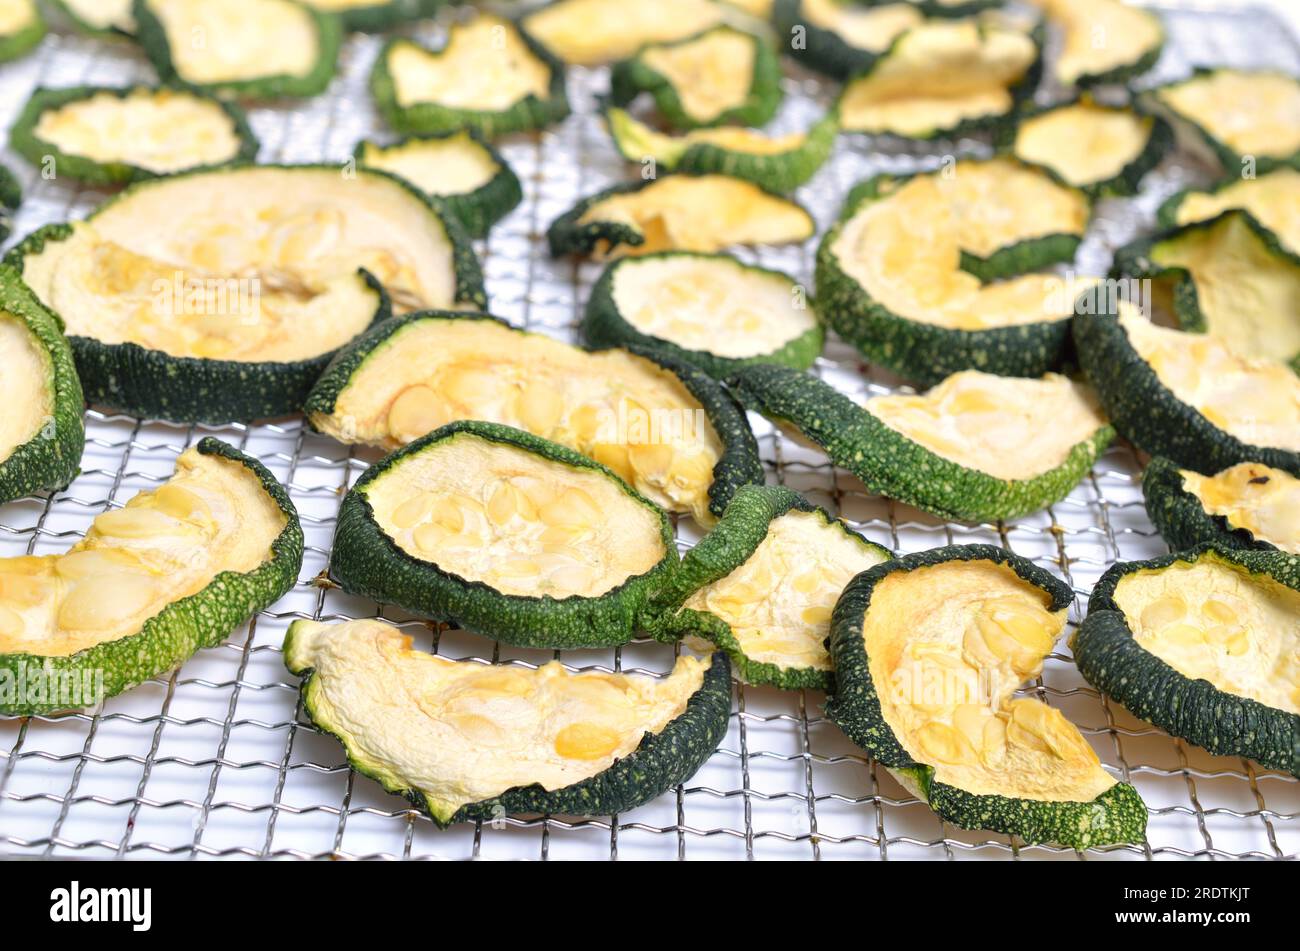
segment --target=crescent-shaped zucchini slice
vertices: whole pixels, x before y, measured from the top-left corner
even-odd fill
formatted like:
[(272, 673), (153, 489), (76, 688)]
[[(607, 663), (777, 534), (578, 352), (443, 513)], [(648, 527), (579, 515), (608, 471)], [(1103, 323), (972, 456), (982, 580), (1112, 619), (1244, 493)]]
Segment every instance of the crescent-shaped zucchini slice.
[(178, 83), (222, 95), (261, 98), (314, 96), (324, 91), (335, 74), (342, 35), (339, 19), (294, 0), (134, 0), (133, 13), (136, 23), (135, 36), (163, 82)]
[(463, 131), (408, 138), (387, 146), (367, 141), (358, 143), (353, 156), (360, 164), (394, 174), (410, 182), (426, 194), (440, 199), (472, 238), (484, 238), (494, 224), (516, 207), (523, 198), (521, 183), (503, 157), (485, 140), (474, 131)]
[(444, 6), (444, 0), (301, 0), (309, 6), (338, 17), (346, 31), (381, 32), (404, 23), (435, 15)]
[(732, 690), (726, 656), (718, 652), (709, 662), (681, 655), (670, 674), (661, 677), (590, 670), (571, 672), (556, 660), (537, 668), (456, 661), (413, 649), (411, 639), (383, 621), (360, 620), (331, 625), (302, 620), (291, 624), (284, 646), (285, 665), (302, 677), (303, 710), (317, 727), (342, 741), (351, 767), (411, 801), (443, 828), (455, 822), (498, 819), (507, 814), (607, 815), (629, 811), (690, 778), (714, 752), (726, 732)]
[(296, 413), (334, 351), (388, 313), (379, 280), (403, 309), (483, 304), (482, 278), (468, 240), (457, 225), (406, 182), (378, 171), (327, 166), (235, 166), (141, 181), (104, 204), (85, 221), (41, 229), (10, 254), (36, 295), (65, 322), (88, 400), (141, 416), (218, 423)]
[(736, 244), (781, 244), (806, 240), (816, 232), (815, 220), (802, 206), (786, 198), (767, 192), (750, 182), (718, 174), (690, 175), (680, 173), (647, 180), (616, 185), (581, 200), (576, 206), (553, 221), (546, 234), (552, 256), (576, 253), (603, 260), (621, 256), (673, 250), (715, 252)]
[(1300, 378), (1283, 363), (1250, 358), (1236, 352), (1231, 343), (1213, 335), (1184, 332), (1154, 325), (1139, 309), (1124, 301), (1089, 304), (1087, 294), (1072, 325), (1079, 361), (1119, 433), (1149, 454), (1165, 456), (1184, 467), (1211, 475), (1241, 462), (1254, 461), (1300, 475)]
[(16, 59), (26, 54), (39, 44), (46, 34), (46, 25), (39, 8), (34, 0), (0, 0), (0, 63)]
[(1294, 254), (1300, 254), (1300, 170), (1282, 167), (1253, 178), (1229, 178), (1204, 191), (1191, 189), (1178, 192), (1161, 205), (1158, 215), (1159, 223), (1167, 229), (1204, 221), (1217, 217), (1227, 210), (1238, 209), (1247, 213), (1260, 225), (1273, 233), (1281, 244)]
[(665, 512), (598, 463), (567, 448), (510, 427), (465, 420), (442, 427), (371, 466), (344, 499), (335, 535), (331, 571), (346, 591), (397, 605), (425, 617), (455, 621), (469, 630), (518, 646), (560, 649), (621, 645), (636, 635), (645, 603), (678, 563), (672, 526)]
[(11, 130), (10, 146), (40, 168), (52, 161), (57, 176), (103, 186), (257, 158), (258, 143), (241, 108), (203, 94), (179, 88), (138, 86), (117, 88), (83, 86), (57, 89), (37, 88)]
[(921, 24), (925, 18), (919, 4), (908, 2), (862, 4), (854, 0), (777, 0), (773, 14), (779, 37), (790, 38), (785, 51), (806, 66), (838, 79), (844, 79), (866, 70), (885, 52), (899, 35)]
[(835, 606), (829, 646), (835, 669), (835, 690), (826, 707), (829, 718), (944, 820), (967, 829), (986, 829), (1018, 836), (1029, 843), (1054, 842), (1075, 849), (1142, 841), (1148, 815), (1134, 787), (1116, 782), (1102, 767), (1091, 745), (1060, 711), (1035, 698), (1015, 696), (1023, 682), (1036, 678), (1064, 627), (1073, 593), (1069, 586), (1030, 561), (993, 546), (971, 544), (924, 551), (882, 564), (852, 579)]
[(1062, 85), (1083, 87), (1124, 82), (1151, 69), (1159, 58), (1165, 38), (1162, 22), (1155, 12), (1118, 0), (1032, 0), (1063, 32), (1063, 43), (1055, 65), (1055, 77)]
[(546, 336), (519, 330), (488, 316), (430, 312), (396, 318), (377, 326), (341, 353), (323, 375), (305, 403), (310, 425), (340, 441), (398, 448), (453, 420), (480, 419), (520, 428), (596, 459), (659, 505), (707, 523), (722, 512), (738, 485), (763, 482), (762, 469), (746, 416), (724, 389), (701, 371), (652, 349), (587, 351)]
[(1073, 638), (1072, 649), (1080, 672), (1088, 682), (1139, 717), (1216, 755), (1248, 757), (1269, 768), (1300, 776), (1300, 596), (1300, 559), (1279, 551), (1256, 551), (1209, 544), (1156, 559), (1115, 564), (1101, 577), (1090, 598), (1087, 617)]
[(621, 0), (556, 0), (525, 16), (521, 22), (524, 30), (560, 59), (572, 64), (592, 66), (626, 59), (644, 46), (684, 39), (699, 33), (728, 19), (728, 6), (709, 0), (658, 0), (651, 4), (629, 4)]
[(801, 369), (811, 366), (821, 351), (825, 334), (804, 288), (786, 274), (745, 264), (731, 256), (666, 251), (660, 254), (621, 259), (611, 264), (594, 286), (587, 304), (581, 332), (586, 343), (598, 346), (640, 345), (660, 348), (720, 379), (749, 363), (777, 363)]
[(767, 39), (721, 24), (691, 38), (643, 47), (631, 58), (614, 65), (611, 74), (611, 101), (616, 105), (626, 105), (644, 91), (651, 94), (661, 115), (675, 128), (692, 129), (729, 124), (762, 126), (774, 116), (782, 99), (780, 57)]
[(488, 137), (540, 128), (558, 121), (569, 114), (563, 65), (507, 19), (482, 13), (469, 22), (453, 24), (441, 49), (430, 50), (404, 37), (394, 37), (384, 46), (371, 73), (370, 86), (378, 108), (392, 127), (403, 133), (422, 134), (472, 129)]
[(5, 408), (0, 418), (0, 503), (44, 490), (65, 487), (77, 474), (84, 444), (83, 396), (70, 349), (57, 319), (38, 302), (11, 267), (0, 266), (0, 364), (5, 368), (0, 377), (0, 405)]
[(60, 689), (25, 698), (0, 691), (0, 712), (12, 715), (36, 715), (95, 704), (177, 666), (201, 648), (216, 646), (249, 617), (272, 604), (294, 585), (302, 562), (303, 536), (296, 511), (285, 490), (259, 462), (214, 439), (208, 437), (178, 456), (175, 474), (158, 488), (137, 494), (124, 506), (97, 515), (84, 538), (63, 554), (0, 558), (0, 674), (9, 685), (45, 677), (49, 686), (77, 688), (65, 697)]
[(54, 7), (62, 12), (78, 29), (87, 33), (112, 36), (132, 36), (135, 31), (135, 21), (132, 9), (134, 0), (50, 0)]

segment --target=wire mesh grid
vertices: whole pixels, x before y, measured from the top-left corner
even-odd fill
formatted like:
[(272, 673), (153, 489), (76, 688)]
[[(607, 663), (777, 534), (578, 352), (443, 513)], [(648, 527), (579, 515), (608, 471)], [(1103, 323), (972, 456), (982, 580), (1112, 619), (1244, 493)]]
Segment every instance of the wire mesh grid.
[[(178, 426), (91, 411), (82, 474), (63, 492), (6, 504), (0, 512), (0, 556), (60, 551), (76, 541), (94, 516), (167, 479), (181, 450), (209, 431), (260, 458), (290, 489), (308, 540), (302, 576), (294, 591), (215, 648), (201, 652), (178, 670), (83, 713), (0, 721), (0, 855), (113, 857), (432, 858), (505, 857), (580, 858), (1296, 858), (1300, 851), (1300, 782), (1238, 758), (1214, 757), (1136, 719), (1082, 682), (1062, 640), (1026, 693), (1056, 706), (1081, 727), (1111, 773), (1137, 786), (1151, 810), (1146, 843), (1079, 853), (943, 824), (821, 715), (822, 694), (736, 685), (729, 731), (719, 749), (692, 780), (631, 813), (599, 818), (514, 817), (439, 831), (425, 818), (347, 768), (340, 746), (303, 720), (295, 679), (283, 669), (280, 646), (286, 627), (296, 618), (385, 617), (445, 656), (532, 666), (557, 658), (570, 667), (664, 674), (673, 666), (674, 648), (640, 641), (616, 650), (551, 652), (514, 649), (346, 595), (325, 581), (336, 511), (343, 493), (378, 454), (342, 446), (292, 420), (251, 426)], [(977, 526), (947, 523), (866, 492), (861, 482), (753, 418), (769, 480), (788, 484), (839, 515), (870, 538), (903, 553), (959, 541), (1001, 544), (1061, 575), (1077, 592), (1068, 627), (1073, 631), (1094, 581), (1111, 564), (1165, 551), (1143, 510), (1133, 449), (1117, 443), (1064, 501), (1014, 522)], [(504, 142), (503, 152), (524, 183), (525, 201), (480, 244), (493, 312), (523, 326), (570, 339), (598, 267), (546, 257), (544, 228), (580, 196), (628, 175), (592, 110), (608, 79), (603, 70), (574, 68), (569, 83), (576, 114), (553, 130)], [(326, 96), (292, 106), (250, 109), (264, 162), (344, 160), (360, 137), (383, 136), (364, 88), (378, 40), (358, 35), (345, 46), (342, 71)], [(1150, 82), (1182, 75), (1194, 64), (1271, 66), (1300, 74), (1300, 45), (1268, 12), (1181, 8), (1164, 10), (1170, 43)], [(55, 33), (34, 56), (0, 69), (0, 118), (12, 119), (33, 86), (150, 80), (152, 71), (129, 44)], [(877, 171), (932, 167), (949, 153), (980, 152), (988, 147), (975, 139), (920, 150), (843, 136), (829, 164), (798, 195), (825, 228), (851, 184)], [(1148, 179), (1141, 199), (1102, 203), (1077, 262), (1084, 274), (1104, 271), (1112, 248), (1151, 223), (1155, 205), (1175, 188), (1211, 174), (1174, 156)], [(24, 170), (27, 193), (15, 234), (88, 213), (105, 195)], [(894, 390), (898, 381), (862, 363), (853, 349), (832, 340), (815, 372), (850, 395)], [(805, 127), (824, 108), (830, 89), (811, 74), (791, 73), (778, 129)], [(809, 279), (814, 241), (799, 248), (765, 248), (741, 256)], [(411, 30), (421, 39), (437, 40), (446, 26), (441, 20)], [(699, 534), (685, 521), (678, 526), (679, 546), (687, 548)]]

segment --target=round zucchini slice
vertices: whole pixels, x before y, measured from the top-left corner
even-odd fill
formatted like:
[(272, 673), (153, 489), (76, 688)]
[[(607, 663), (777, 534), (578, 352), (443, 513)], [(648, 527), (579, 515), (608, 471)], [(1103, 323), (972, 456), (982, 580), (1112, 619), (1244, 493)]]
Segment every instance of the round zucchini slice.
[(825, 708), (830, 719), (944, 820), (966, 829), (986, 829), (1018, 836), (1028, 843), (1053, 842), (1076, 849), (1143, 841), (1148, 812), (1133, 786), (1114, 781), (1078, 728), (1054, 708), (1034, 698), (1015, 696), (1023, 682), (1036, 678), (1063, 629), (1073, 593), (1070, 587), (1034, 563), (992, 545), (949, 546), (909, 555), (874, 567), (851, 580), (834, 608), (829, 646), (835, 669), (835, 689)]
[(521, 22), (522, 28), (562, 61), (578, 65), (594, 66), (626, 59), (646, 45), (665, 43), (688, 38), (729, 19), (727, 7), (713, 0), (657, 0), (652, 4), (629, 4), (622, 0), (556, 0), (525, 16)]
[(60, 11), (80, 30), (89, 34), (109, 36), (133, 36), (135, 31), (135, 21), (133, 13), (133, 0), (50, 0), (53, 6)]
[(46, 34), (46, 25), (39, 8), (34, 0), (5, 0), (0, 6), (0, 62), (7, 62), (24, 56), (39, 44)]
[(488, 137), (541, 128), (569, 115), (563, 64), (506, 19), (480, 12), (471, 22), (453, 24), (444, 47), (431, 51), (404, 37), (393, 37), (382, 50), (371, 73), (370, 89), (380, 112), (394, 129), (404, 133), (423, 134), (472, 129)]
[(0, 376), (0, 404), (6, 408), (0, 419), (0, 503), (46, 489), (62, 489), (77, 475), (84, 445), (83, 396), (70, 348), (57, 318), (38, 302), (12, 268), (0, 265), (0, 363), (5, 369)]
[(53, 160), (53, 171), (59, 176), (99, 186), (113, 185), (200, 168), (256, 160), (258, 143), (240, 107), (184, 88), (138, 86), (119, 88), (81, 86), (61, 89), (37, 88), (11, 130), (10, 146), (39, 168)]
[(1073, 321), (1073, 332), (1080, 363), (1118, 432), (1148, 454), (1165, 456), (1184, 467), (1210, 475), (1241, 462), (1254, 461), (1300, 476), (1300, 379), (1285, 364), (1240, 356), (1227, 341), (1212, 335), (1189, 333), (1153, 325), (1138, 308), (1123, 301), (1087, 305)]
[(87, 399), (136, 415), (186, 422), (222, 423), (298, 413), (307, 394), (335, 350), (387, 315), (389, 305), (377, 279), (402, 308), (484, 303), (481, 274), (467, 238), (456, 223), (404, 181), (378, 171), (327, 166), (233, 166), (138, 182), (103, 205), (85, 221), (42, 228), (10, 254), (33, 291), (66, 325)]
[(774, 116), (782, 100), (781, 71), (777, 52), (765, 38), (721, 24), (689, 39), (643, 47), (631, 58), (616, 64), (611, 71), (611, 102), (624, 106), (645, 91), (653, 97), (660, 114), (675, 128), (692, 129), (729, 124), (762, 126)]
[(221, 95), (260, 99), (315, 96), (325, 90), (335, 74), (342, 35), (339, 19), (294, 0), (134, 0), (135, 36), (163, 82), (182, 84)]
[(786, 51), (805, 66), (838, 79), (847, 79), (870, 68), (899, 35), (921, 24), (926, 19), (919, 4), (907, 2), (880, 4), (863, 4), (853, 0), (776, 0), (773, 13), (778, 35), (786, 44)]
[(734, 257), (686, 252), (667, 252), (615, 261), (605, 270), (589, 297), (582, 329), (585, 342), (598, 346), (642, 345), (656, 347), (720, 379), (750, 363), (777, 363), (804, 370), (812, 365), (822, 348), (825, 332), (802, 286), (786, 274), (742, 263)]
[(1229, 178), (1205, 191), (1187, 189), (1174, 194), (1159, 207), (1158, 220), (1162, 227), (1169, 229), (1212, 219), (1231, 209), (1239, 209), (1254, 218), (1256, 223), (1274, 234), (1280, 244), (1294, 254), (1300, 253), (1300, 170), (1282, 167), (1254, 178)]
[[(412, 649), (411, 639), (380, 620), (358, 620), (332, 625), (300, 620), (290, 626), (284, 646), (285, 665), (302, 677), (303, 710), (318, 728), (339, 738), (355, 771), (379, 781), (387, 791), (405, 796), (443, 829), (456, 822), (491, 821), (510, 814), (609, 815), (629, 811), (692, 777), (715, 750), (726, 733), (732, 691), (726, 655), (717, 652), (709, 662), (683, 655), (665, 677), (586, 670), (571, 672), (556, 660), (535, 669), (457, 661)], [(419, 702), (394, 702), (395, 695)]]
[(678, 560), (671, 523), (664, 512), (599, 463), (566, 448), (517, 429), (477, 420), (447, 424), (371, 466), (345, 498), (339, 514), (331, 565), (332, 574), (346, 591), (396, 605), (425, 617), (456, 622), (467, 629), (515, 646), (561, 649), (621, 645), (634, 637), (647, 599), (671, 573)]
[(520, 428), (596, 459), (661, 506), (706, 522), (721, 514), (738, 485), (763, 482), (763, 472), (745, 413), (722, 387), (703, 372), (653, 349), (634, 347), (590, 352), (542, 335), (519, 330), (487, 315), (429, 312), (386, 320), (344, 350), (324, 373), (306, 402), (306, 413), (311, 426), (341, 441), (399, 448), (447, 422), (478, 418)]
[(889, 551), (869, 541), (789, 489), (778, 486), (749, 486), (740, 488), (716, 527), (684, 556), (681, 565), (655, 599), (652, 627), (657, 637), (683, 637), (714, 644), (730, 656), (738, 677), (748, 683), (790, 689), (829, 689), (833, 681), (830, 656), (825, 646), (833, 606), (851, 577), (893, 557)]
[(482, 137), (470, 129), (438, 135), (407, 138), (387, 146), (367, 141), (360, 142), (353, 153), (357, 163), (403, 177), (425, 193), (442, 201), (472, 238), (485, 238), (492, 226), (517, 206), (523, 198), (520, 181), (501, 155)]
[(1210, 544), (1151, 560), (1115, 564), (1104, 574), (1091, 594), (1087, 618), (1073, 637), (1072, 649), (1081, 674), (1088, 682), (1141, 718), (1216, 755), (1248, 757), (1269, 768), (1300, 776), (1300, 559), (1282, 552), (1241, 549)]
[(1219, 546), (1280, 550), (1300, 556), (1300, 480), (1289, 473), (1259, 463), (1243, 462), (1210, 476), (1183, 469), (1168, 459), (1155, 457), (1143, 473), (1143, 490), (1148, 514), (1161, 535), (1174, 549), (1183, 550), (1210, 541)]
[(156, 489), (139, 493), (123, 507), (97, 515), (84, 538), (63, 554), (0, 559), (0, 674), (9, 684), (42, 682), (51, 688), (37, 696), (0, 692), (0, 714), (30, 716), (92, 705), (176, 667), (200, 649), (217, 646), (249, 617), (273, 604), (295, 584), (302, 562), (303, 536), (297, 514), (285, 490), (259, 462), (210, 437), (180, 454), (174, 475)]
[(339, 18), (345, 30), (364, 32), (381, 32), (408, 22), (435, 15), (444, 4), (444, 0), (301, 0), (306, 4), (323, 12), (333, 14)]
[(1162, 21), (1155, 12), (1120, 0), (1033, 0), (1063, 32), (1063, 43), (1055, 64), (1055, 78), (1063, 85), (1084, 87), (1125, 82), (1153, 68), (1162, 52), (1165, 36)]
[(780, 366), (756, 365), (740, 370), (728, 381), (744, 405), (784, 428), (791, 429), (823, 449), (831, 461), (859, 477), (869, 490), (914, 506), (942, 518), (988, 522), (1014, 519), (1060, 500), (1077, 484), (1115, 436), (1089, 388), (1054, 373), (1037, 380), (996, 376), (971, 370), (955, 374), (923, 395), (894, 394), (869, 398), (862, 407), (815, 377)]
[(582, 254), (601, 260), (627, 255), (672, 250), (715, 252), (732, 245), (753, 244), (779, 244), (804, 241), (816, 232), (815, 220), (802, 206), (786, 198), (767, 192), (751, 182), (718, 174), (694, 175), (679, 173), (642, 181), (618, 184), (586, 198), (551, 223), (547, 235), (551, 255)]

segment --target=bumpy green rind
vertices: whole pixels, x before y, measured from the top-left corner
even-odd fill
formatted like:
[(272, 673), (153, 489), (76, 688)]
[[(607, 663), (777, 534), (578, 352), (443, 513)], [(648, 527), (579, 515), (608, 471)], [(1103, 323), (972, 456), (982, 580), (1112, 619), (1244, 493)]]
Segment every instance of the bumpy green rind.
[(1221, 548), (1245, 548), (1276, 551), (1276, 546), (1253, 535), (1248, 529), (1231, 527), (1223, 516), (1214, 515), (1207, 511), (1199, 497), (1186, 489), (1180, 467), (1164, 457), (1154, 457), (1144, 471), (1142, 485), (1146, 510), (1161, 537), (1175, 550), (1188, 549), (1204, 543), (1212, 543)]
[(340, 19), (344, 30), (371, 33), (382, 32), (411, 21), (434, 16), (444, 4), (444, 0), (376, 0), (374, 4), (350, 9), (340, 9), (333, 14)]
[(1019, 578), (1051, 595), (1050, 611), (1066, 609), (1074, 600), (1071, 588), (1041, 567), (1002, 548), (986, 545), (948, 546), (916, 553), (873, 567), (853, 578), (842, 594), (833, 612), (829, 645), (835, 669), (835, 691), (826, 704), (826, 714), (859, 746), (901, 778), (943, 819), (966, 829), (985, 829), (1018, 836), (1028, 843), (1053, 842), (1076, 849), (1143, 841), (1148, 812), (1132, 785), (1118, 784), (1090, 802), (1042, 801), (972, 793), (934, 780), (934, 768), (911, 758), (883, 715), (877, 688), (871, 677), (862, 628), (875, 585), (893, 572), (905, 572), (955, 561), (989, 561), (1009, 567)]
[(1300, 560), (1279, 551), (1244, 550), (1211, 543), (1146, 561), (1116, 563), (1101, 577), (1090, 598), (1087, 616), (1071, 641), (1075, 660), (1083, 677), (1104, 694), (1123, 704), (1132, 714), (1217, 755), (1236, 755), (1252, 759), (1267, 767), (1300, 776), (1300, 716), (1222, 691), (1205, 679), (1190, 679), (1138, 644), (1126, 618), (1113, 598), (1118, 584), (1126, 575), (1141, 571), (1159, 571), (1177, 562), (1194, 563), (1207, 556), (1241, 567), (1253, 575), (1266, 576), (1293, 590), (1300, 590)]
[[(47, 677), (58, 675), (80, 679), (89, 672), (103, 671), (104, 698), (113, 696), (176, 667), (200, 649), (217, 646), (246, 619), (270, 606), (293, 587), (301, 567), (304, 541), (298, 515), (285, 489), (260, 462), (209, 436), (197, 443), (198, 452), (227, 459), (248, 467), (286, 517), (286, 525), (271, 546), (271, 558), (250, 572), (223, 571), (197, 593), (171, 603), (145, 622), (138, 633), (91, 647), (72, 655), (51, 657), (28, 654), (0, 654), (0, 685), (6, 676), (16, 682), (22, 669), (40, 668)], [(57, 712), (67, 707), (56, 702), (37, 701), (15, 704), (0, 701), (0, 715), (33, 716)]]
[(128, 31), (116, 27), (102, 28), (94, 26), (79, 16), (65, 0), (49, 0), (53, 7), (59, 11), (68, 21), (80, 31), (87, 34), (108, 38), (128, 38), (133, 35)]
[(1109, 424), (1099, 427), (1089, 438), (1073, 446), (1063, 464), (1029, 479), (1003, 480), (945, 459), (896, 431), (818, 378), (780, 366), (756, 365), (741, 370), (727, 381), (744, 405), (780, 425), (790, 425), (825, 451), (831, 461), (853, 473), (873, 492), (910, 504), (940, 517), (975, 522), (1013, 519), (1061, 500), (1076, 485), (1115, 436)]
[(22, 202), (22, 190), (20, 182), (12, 171), (7, 167), (0, 164), (0, 242), (4, 241), (11, 233), (13, 216)]
[(134, 0), (133, 12), (136, 22), (135, 38), (154, 67), (162, 82), (205, 91), (221, 96), (233, 96), (249, 99), (269, 99), (283, 97), (311, 97), (324, 92), (335, 75), (343, 32), (340, 19), (304, 4), (315, 24), (318, 43), (318, 58), (307, 75), (270, 74), (248, 79), (215, 83), (192, 83), (179, 76), (173, 60), (170, 41), (163, 23), (153, 12), (147, 0)]
[[(672, 525), (665, 513), (626, 484), (613, 471), (569, 449), (511, 427), (477, 421), (453, 422), (393, 453), (369, 468), (345, 498), (338, 517), (330, 572), (347, 592), (396, 605), (420, 615), (461, 624), (464, 628), (514, 646), (556, 649), (615, 646), (634, 638), (644, 603), (675, 567), (678, 559)], [(405, 459), (462, 433), (518, 448), (566, 466), (597, 471), (618, 485), (630, 498), (657, 514), (665, 556), (651, 569), (596, 597), (573, 596), (560, 599), (505, 594), (482, 582), (469, 581), (432, 563), (408, 555), (379, 525), (366, 495), (366, 488)]]
[(504, 110), (490, 111), (452, 107), (433, 102), (420, 102), (406, 106), (398, 105), (395, 81), (388, 67), (389, 55), (395, 44), (413, 42), (405, 37), (393, 37), (384, 46), (375, 62), (369, 81), (371, 94), (381, 115), (398, 132), (409, 134), (426, 134), (471, 129), (489, 138), (542, 128), (560, 121), (569, 115), (570, 107), (567, 96), (564, 63), (521, 30), (519, 35), (532, 54), (547, 65), (551, 73), (546, 98), (530, 93)]
[(618, 308), (612, 291), (618, 268), (665, 257), (682, 256), (723, 260), (756, 272), (778, 275), (787, 279), (793, 288), (795, 280), (779, 272), (743, 264), (728, 255), (673, 251), (616, 260), (608, 266), (593, 288), (588, 300), (581, 329), (584, 342), (590, 345), (610, 347), (637, 345), (658, 349), (672, 357), (695, 366), (717, 379), (722, 379), (744, 366), (757, 363), (774, 363), (801, 369), (809, 368), (821, 352), (826, 332), (821, 322), (816, 322), (812, 328), (789, 340), (774, 352), (745, 358), (726, 357), (708, 351), (690, 350), (668, 340), (644, 334), (625, 319)]
[[(804, 66), (840, 80), (869, 69), (880, 54), (850, 45), (842, 36), (834, 31), (804, 21), (801, 0), (775, 0), (772, 15), (781, 49)], [(800, 45), (794, 43), (795, 29), (802, 30)]]
[(1254, 461), (1300, 476), (1300, 453), (1279, 448), (1252, 446), (1214, 425), (1195, 408), (1181, 401), (1162, 383), (1151, 366), (1139, 357), (1114, 313), (1076, 314), (1071, 323), (1079, 362), (1116, 430), (1148, 454), (1167, 457), (1180, 466), (1209, 476), (1241, 462)]
[[(11, 130), (10, 146), (34, 165), (42, 168), (52, 158), (57, 176), (100, 186), (108, 186), (158, 177), (162, 174), (127, 162), (104, 162), (82, 155), (66, 152), (37, 135), (36, 128), (45, 112), (104, 93), (124, 99), (141, 90), (156, 91), (162, 87), (137, 85), (129, 87), (82, 86), (56, 89), (42, 87), (35, 90)], [(240, 106), (178, 85), (174, 90), (212, 103), (222, 109), (232, 123), (239, 145), (237, 153), (218, 165), (255, 161), (259, 144)], [(178, 171), (191, 171), (215, 165), (189, 167)]]
[(24, 56), (39, 44), (46, 34), (47, 28), (39, 7), (34, 2), (33, 19), (31, 23), (15, 32), (7, 35), (0, 35), (0, 63), (11, 61)]
[(57, 318), (41, 304), (22, 282), (19, 273), (4, 265), (0, 270), (0, 312), (14, 316), (25, 325), (40, 347), (48, 353), (51, 365), (53, 400), (50, 416), (34, 437), (0, 460), (0, 503), (47, 489), (63, 489), (77, 475), (84, 444), (83, 393), (70, 348)]

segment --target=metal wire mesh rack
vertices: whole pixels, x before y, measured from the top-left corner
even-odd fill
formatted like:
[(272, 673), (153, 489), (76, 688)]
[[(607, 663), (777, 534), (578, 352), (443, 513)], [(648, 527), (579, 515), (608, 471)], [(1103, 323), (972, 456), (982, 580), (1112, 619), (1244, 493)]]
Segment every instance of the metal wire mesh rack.
[[(569, 858), (1295, 858), (1300, 854), (1300, 782), (1237, 758), (1214, 757), (1136, 719), (1083, 683), (1062, 641), (1028, 692), (1062, 709), (1083, 730), (1111, 772), (1137, 786), (1151, 810), (1146, 843), (1080, 853), (945, 825), (821, 716), (821, 695), (736, 686), (730, 729), (720, 748), (689, 783), (628, 814), (584, 820), (525, 816), (443, 831), (347, 767), (340, 746), (303, 720), (295, 681), (281, 663), (280, 644), (292, 619), (381, 616), (403, 624), (423, 644), (448, 656), (534, 666), (558, 656), (568, 666), (666, 673), (674, 660), (671, 646), (638, 642), (614, 651), (522, 651), (418, 621), (321, 584), (341, 494), (376, 457), (310, 432), (299, 420), (248, 426), (184, 427), (91, 411), (82, 473), (67, 490), (0, 508), (0, 556), (58, 551), (73, 543), (95, 515), (166, 479), (183, 448), (210, 431), (261, 458), (290, 489), (307, 533), (307, 556), (297, 588), (218, 647), (202, 652), (177, 671), (106, 702), (98, 711), (28, 719), (0, 719), (0, 856), (366, 858), (542, 857)], [(1143, 511), (1133, 450), (1114, 445), (1067, 499), (1013, 523), (974, 526), (946, 523), (868, 493), (858, 481), (754, 418), (768, 477), (806, 493), (871, 538), (901, 552), (975, 540), (1003, 545), (1059, 573), (1076, 591), (1071, 630), (1097, 577), (1113, 562), (1165, 551)], [(494, 312), (518, 324), (570, 339), (597, 267), (547, 257), (543, 230), (579, 197), (627, 174), (592, 110), (607, 81), (602, 70), (573, 69), (570, 84), (575, 116), (540, 135), (506, 141), (502, 150), (525, 184), (525, 201), (480, 245)], [(358, 35), (345, 46), (343, 71), (325, 96), (299, 104), (251, 109), (265, 162), (344, 160), (360, 137), (382, 134), (364, 86), (378, 40)], [(1274, 67), (1300, 74), (1300, 44), (1265, 11), (1164, 11), (1170, 40), (1153, 80), (1182, 75), (1195, 63)], [(116, 84), (153, 78), (132, 44), (55, 33), (33, 56), (0, 69), (0, 118), (9, 123), (34, 85)], [(877, 171), (932, 167), (945, 153), (985, 148), (968, 140), (921, 151), (843, 136), (829, 164), (799, 195), (825, 228), (851, 184)], [(1150, 223), (1156, 203), (1175, 188), (1208, 175), (1174, 155), (1150, 178), (1140, 200), (1103, 202), (1080, 256), (1080, 271), (1102, 271), (1113, 248)], [(88, 213), (105, 195), (46, 179), (11, 156), (28, 189), (15, 234)], [(846, 393), (884, 392), (898, 385), (834, 341), (815, 369)], [(829, 91), (816, 77), (787, 75), (787, 102), (777, 125), (802, 128), (824, 107)], [(808, 279), (813, 241), (802, 247), (763, 249), (744, 256)], [(433, 22), (414, 31), (433, 40), (444, 26)], [(677, 534), (683, 548), (697, 536), (685, 522)]]

